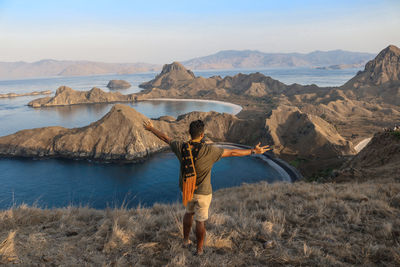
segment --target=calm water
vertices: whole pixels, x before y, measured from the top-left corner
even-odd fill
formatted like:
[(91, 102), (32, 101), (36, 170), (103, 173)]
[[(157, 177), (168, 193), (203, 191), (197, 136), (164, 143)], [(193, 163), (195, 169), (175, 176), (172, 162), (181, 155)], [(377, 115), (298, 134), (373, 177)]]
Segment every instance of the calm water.
[[(142, 164), (100, 164), (83, 161), (57, 160), (0, 159), (0, 209), (5, 209), (15, 204), (27, 203), (31, 205), (36, 204), (42, 207), (60, 207), (70, 205), (88, 205), (95, 208), (100, 208), (120, 206), (124, 203), (129, 207), (134, 207), (139, 204), (146, 205), (151, 205), (157, 202), (168, 203), (180, 201), (180, 196), (178, 185), (179, 162), (172, 153), (162, 153), (154, 156)], [(260, 159), (249, 157), (242, 158), (224, 158), (215, 164), (212, 173), (212, 184), (214, 189), (241, 185), (243, 182), (250, 183), (265, 180), (269, 182), (280, 181), (284, 178), (272, 167)]]
[[(174, 202), (180, 199), (177, 182), (179, 163), (171, 153), (161, 153), (141, 164), (100, 164), (83, 161), (60, 160), (0, 159), (0, 208), (7, 208), (14, 204), (24, 203), (50, 207), (59, 207), (69, 205), (87, 205), (97, 208), (103, 208), (109, 206), (120, 206), (124, 201), (130, 207), (140, 204), (151, 205), (156, 202)], [(45, 108), (37, 109), (29, 108), (26, 104), (38, 96), (0, 99), (0, 136), (10, 134), (19, 130), (54, 125), (69, 127), (83, 126), (97, 120), (110, 110), (112, 104), (76, 105), (78, 106)], [(110, 79), (125, 79), (133, 85), (130, 89), (120, 90), (121, 93), (131, 93), (139, 91), (138, 85), (153, 78), (158, 73), (144, 73), (128, 75), (104, 75), (98, 76), (32, 79), (0, 81), (0, 93), (15, 92), (19, 93), (37, 90), (54, 90), (63, 84), (78, 90), (87, 90), (95, 86), (107, 90), (105, 86)], [(239, 185), (244, 182), (249, 183), (264, 180), (271, 182), (284, 180), (278, 171), (265, 162), (253, 157), (221, 159), (213, 169), (213, 183), (214, 189)], [(294, 69), (268, 69), (259, 71), (285, 83), (316, 84), (322, 86), (336, 86), (342, 84), (355, 75), (358, 69), (336, 70)], [(165, 115), (176, 116), (195, 110), (235, 113), (235, 107), (215, 103), (193, 102), (182, 102), (150, 101), (131, 104), (130, 105), (147, 116), (153, 118)], [(234, 75), (240, 71), (199, 71), (195, 74), (207, 77), (215, 75)], [(243, 73), (251, 73), (255, 70), (239, 70)]]
[[(60, 85), (66, 85), (76, 90), (88, 90), (94, 87), (98, 87), (108, 92), (107, 84), (110, 79), (120, 79), (125, 80), (133, 85), (129, 89), (118, 90), (122, 93), (134, 93), (142, 90), (137, 86), (141, 83), (152, 79), (159, 73), (153, 72), (147, 73), (121, 75), (100, 75), (96, 76), (66, 77), (42, 78), (34, 79), (12, 80), (0, 80), (0, 93), (5, 93), (14, 92), (18, 93), (35, 91), (50, 90), (55, 91)], [(229, 70), (208, 70), (194, 71), (196, 76), (210, 77), (216, 75), (220, 75), (221, 77), (232, 76), (240, 72), (246, 74), (252, 73), (257, 71), (287, 84), (297, 83), (300, 84), (315, 84), (321, 86), (339, 86), (343, 84), (355, 75), (359, 69), (325, 70), (306, 68), (281, 68), (277, 69), (251, 69)]]

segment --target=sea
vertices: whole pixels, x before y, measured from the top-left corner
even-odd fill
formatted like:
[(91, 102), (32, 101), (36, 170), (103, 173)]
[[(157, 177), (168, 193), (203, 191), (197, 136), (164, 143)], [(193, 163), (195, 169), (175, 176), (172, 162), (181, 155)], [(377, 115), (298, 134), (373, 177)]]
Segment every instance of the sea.
[[(0, 158), (0, 210), (24, 204), (45, 208), (76, 206), (87, 206), (100, 209), (108, 207), (123, 207), (150, 206), (156, 203), (173, 203), (181, 200), (178, 185), (179, 162), (171, 152), (164, 152), (151, 156), (146, 162), (125, 164), (113, 163), (99, 163), (83, 160)], [(114, 104), (100, 104), (78, 105), (62, 107), (32, 108), (27, 106), (28, 102), (41, 96), (25, 96), (21, 97), (0, 99), (0, 136), (8, 135), (24, 129), (52, 126), (60, 126), (71, 128), (84, 126), (99, 119), (109, 111)], [(120, 79), (128, 81), (132, 87), (118, 91), (124, 94), (140, 92), (139, 84), (154, 78), (159, 73), (153, 72), (122, 75), (113, 74), (88, 76), (35, 78), (12, 80), (0, 80), (0, 94), (13, 92), (20, 93), (48, 90), (54, 91), (60, 86), (65, 85), (77, 90), (89, 90), (95, 86), (109, 92), (106, 86), (109, 80)], [(228, 187), (238, 186), (243, 183), (287, 181), (287, 177), (273, 164), (256, 157), (244, 157), (242, 158), (224, 158), (216, 163), (212, 171), (212, 185), (215, 190)], [(275, 69), (194, 70), (196, 76), (210, 77), (217, 75), (223, 77), (243, 73), (259, 72), (288, 84), (315, 84), (322, 87), (339, 86), (343, 84), (355, 75), (360, 69), (326, 70), (307, 68), (281, 68)], [(239, 108), (229, 104), (214, 102), (180, 101), (145, 101), (128, 104), (152, 119), (167, 115), (175, 117), (193, 111), (214, 111), (236, 114)]]

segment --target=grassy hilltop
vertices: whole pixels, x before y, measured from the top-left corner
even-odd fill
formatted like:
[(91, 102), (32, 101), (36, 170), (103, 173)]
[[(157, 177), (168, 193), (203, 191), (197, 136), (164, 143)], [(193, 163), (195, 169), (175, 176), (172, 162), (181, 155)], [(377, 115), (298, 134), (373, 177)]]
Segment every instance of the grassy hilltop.
[(400, 264), (400, 183), (393, 180), (335, 184), (331, 183), (317, 184), (300, 182), (293, 184), (279, 183), (273, 184), (261, 183), (220, 190), (215, 193), (207, 225), (206, 250), (205, 256), (196, 257), (192, 255), (192, 251), (181, 247), (182, 232), (181, 220), (184, 210), (180, 204), (170, 205), (155, 205), (151, 208), (94, 210), (84, 207), (72, 207), (50, 210), (21, 206), (0, 212), (0, 259), (2, 264), (43, 265), (66, 265), (123, 266), (127, 265), (210, 266), (311, 265), (384, 265), (395, 266)]

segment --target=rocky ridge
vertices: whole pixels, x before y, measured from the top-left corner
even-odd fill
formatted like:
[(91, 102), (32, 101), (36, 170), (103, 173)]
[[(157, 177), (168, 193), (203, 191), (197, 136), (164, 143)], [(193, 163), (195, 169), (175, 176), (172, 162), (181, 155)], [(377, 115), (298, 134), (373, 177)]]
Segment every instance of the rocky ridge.
[[(25, 157), (51, 157), (74, 158), (114, 161), (134, 161), (146, 157), (152, 153), (166, 149), (167, 145), (143, 128), (143, 122), (149, 118), (130, 107), (122, 104), (117, 104), (101, 119), (85, 127), (69, 129), (61, 127), (49, 127), (27, 130), (23, 130), (11, 135), (0, 137), (0, 155), (8, 157), (20, 156)], [(285, 127), (285, 121), (276, 120), (273, 114), (267, 124), (268, 129), (260, 126), (261, 122), (257, 119), (249, 120), (242, 120), (231, 114), (212, 112), (193, 112), (179, 116), (176, 120), (170, 117), (153, 120), (155, 127), (163, 131), (173, 138), (188, 139), (187, 131), (191, 121), (201, 119), (206, 123), (206, 137), (212, 141), (218, 141), (249, 144), (253, 145), (260, 141), (270, 144), (271, 138), (285, 139), (284, 134), (279, 130)], [(310, 133), (307, 138), (314, 143), (318, 141), (324, 145), (325, 154), (320, 157), (351, 153), (350, 144), (346, 144), (335, 132), (317, 130), (318, 134)], [(306, 126), (314, 129), (319, 127), (322, 122), (307, 119)], [(304, 130), (304, 123), (300, 122), (292, 128), (295, 133)], [(288, 150), (294, 151), (298, 148), (295, 143), (284, 144)], [(308, 150), (302, 154), (313, 153), (316, 151)]]
[(400, 49), (394, 45), (390, 45), (379, 53), (376, 57), (365, 65), (365, 69), (361, 71), (344, 85), (342, 87), (343, 89), (352, 91), (357, 97), (374, 101), (378, 100), (396, 105), (400, 105)]
[(125, 102), (135, 101), (135, 96), (131, 94), (129, 95), (124, 95), (118, 92), (105, 92), (100, 89), (95, 87), (88, 91), (78, 91), (74, 90), (69, 87), (65, 86), (60, 86), (57, 90), (54, 97), (47, 97), (36, 99), (28, 103), (29, 106), (36, 107), (63, 106), (62, 105), (86, 104), (95, 103)]

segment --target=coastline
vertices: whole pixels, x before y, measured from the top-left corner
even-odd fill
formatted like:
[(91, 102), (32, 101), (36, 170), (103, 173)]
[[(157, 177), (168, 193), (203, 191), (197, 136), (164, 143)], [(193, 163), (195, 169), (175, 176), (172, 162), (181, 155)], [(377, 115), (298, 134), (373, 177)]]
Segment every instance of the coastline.
[[(261, 155), (255, 155), (258, 157), (269, 164), (271, 167), (278, 171), (281, 175), (288, 179), (287, 180), (283, 180), (279, 182), (290, 182), (292, 183), (301, 180), (303, 177), (299, 171), (296, 168), (285, 161), (281, 159), (274, 156), (273, 154), (267, 152)], [(247, 149), (251, 148), (250, 146), (225, 142), (218, 142), (215, 144), (221, 145)]]
[(368, 137), (370, 138), (366, 138), (361, 141), (356, 145), (355, 144), (354, 148), (357, 152), (358, 153), (371, 141), (372, 137)]
[(231, 114), (236, 115), (243, 110), (243, 107), (239, 105), (228, 102), (216, 100), (195, 99), (184, 99), (166, 98), (150, 98), (152, 99), (148, 99), (138, 100), (141, 101), (171, 101), (194, 102), (201, 102), (214, 103), (223, 105), (228, 106), (234, 108), (234, 112), (236, 112)]

